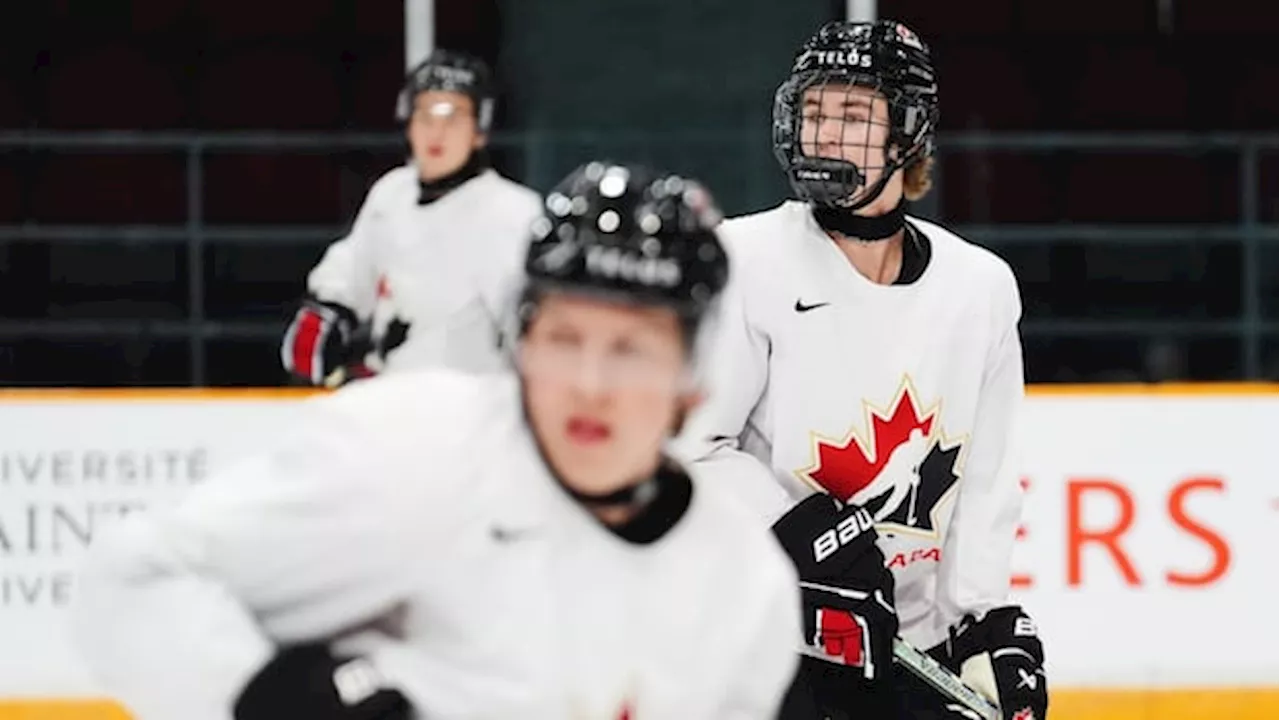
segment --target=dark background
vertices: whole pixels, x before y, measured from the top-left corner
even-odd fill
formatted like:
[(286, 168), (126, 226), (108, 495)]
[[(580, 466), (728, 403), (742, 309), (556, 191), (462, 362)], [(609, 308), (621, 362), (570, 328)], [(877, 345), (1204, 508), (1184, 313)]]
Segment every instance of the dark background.
[[(392, 112), (404, 65), (403, 2), (395, 0), (34, 0), (0, 26), (0, 385), (276, 385), (284, 381), (277, 355), (279, 337), (308, 270), (353, 215), (371, 181), (402, 159)], [(942, 134), (938, 190), (914, 211), (944, 221), (1010, 260), (1023, 284), (1028, 380), (1040, 382), (1276, 379), (1277, 285), (1277, 11), (1274, 3), (1233, 0), (970, 0), (881, 0), (878, 14), (911, 23), (933, 47), (942, 84)], [(810, 0), (436, 0), (436, 44), (478, 53), (499, 68), (504, 86), (494, 155), (498, 169), (541, 190), (590, 155), (654, 162), (704, 178), (731, 214), (771, 206), (786, 192), (768, 146), (768, 105), (796, 44), (822, 21), (843, 15), (843, 4)]]

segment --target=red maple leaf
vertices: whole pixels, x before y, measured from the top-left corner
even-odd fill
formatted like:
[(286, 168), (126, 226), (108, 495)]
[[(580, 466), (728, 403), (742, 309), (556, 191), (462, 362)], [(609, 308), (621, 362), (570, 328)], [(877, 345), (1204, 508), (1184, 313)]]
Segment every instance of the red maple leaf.
[(886, 465), (894, 449), (908, 441), (913, 430), (919, 430), (928, 438), (933, 426), (934, 415), (931, 411), (922, 418), (916, 412), (915, 404), (908, 387), (904, 386), (895, 400), (887, 416), (872, 410), (869, 446), (865, 452), (853, 432), (842, 446), (821, 440), (817, 441), (817, 459), (814, 468), (807, 473), (811, 479), (836, 497), (846, 501), (871, 483)]
[(1031, 708), (1027, 707), (1014, 713), (1012, 720), (1035, 720), (1035, 715)]

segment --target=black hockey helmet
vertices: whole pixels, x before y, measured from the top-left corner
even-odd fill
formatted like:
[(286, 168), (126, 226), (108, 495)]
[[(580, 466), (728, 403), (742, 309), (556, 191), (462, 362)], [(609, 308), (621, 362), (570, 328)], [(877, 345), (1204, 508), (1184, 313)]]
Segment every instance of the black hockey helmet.
[(663, 306), (676, 310), (687, 323), (696, 328), (728, 282), (728, 259), (714, 229), (722, 217), (709, 193), (698, 182), (672, 174), (659, 173), (644, 167), (593, 161), (574, 170), (547, 195), (544, 215), (535, 221), (526, 260), (527, 292), (557, 289), (599, 295), (628, 303)]
[[(776, 90), (773, 112), (773, 142), (775, 154), (798, 197), (821, 207), (860, 208), (875, 200), (894, 173), (914, 160), (930, 156), (934, 150), (934, 138), (939, 115), (935, 74), (928, 47), (909, 27), (890, 19), (873, 22), (833, 22), (825, 24), (806, 41), (795, 56), (789, 77)], [(887, 101), (889, 122), (884, 167), (860, 167), (846, 159), (808, 156), (802, 148), (805, 91), (829, 85), (864, 87), (878, 92)], [(840, 138), (841, 145), (869, 146), (869, 136)]]
[(413, 68), (407, 75), (397, 101), (396, 117), (399, 122), (407, 122), (412, 115), (414, 100), (419, 93), (432, 90), (459, 92), (472, 98), (476, 109), (477, 125), (481, 132), (488, 132), (492, 124), (496, 94), (494, 79), (488, 66), (483, 60), (464, 53), (440, 49), (436, 49), (424, 60)]

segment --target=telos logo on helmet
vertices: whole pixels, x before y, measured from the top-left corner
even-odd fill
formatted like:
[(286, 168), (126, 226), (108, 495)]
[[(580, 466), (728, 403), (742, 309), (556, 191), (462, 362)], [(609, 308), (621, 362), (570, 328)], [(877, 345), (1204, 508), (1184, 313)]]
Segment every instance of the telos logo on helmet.
[(800, 54), (795, 63), (795, 70), (809, 69), (815, 66), (845, 68), (853, 67), (867, 69), (872, 67), (872, 54), (862, 53), (855, 49), (851, 48), (842, 50), (818, 50), (810, 49)]
[(459, 86), (471, 86), (476, 84), (476, 74), (469, 69), (442, 65), (434, 65), (424, 68), (420, 77), (420, 82), (426, 82), (433, 76), (441, 81)]
[(680, 283), (682, 276), (681, 268), (678, 262), (670, 258), (641, 257), (617, 247), (597, 246), (588, 247), (585, 259), (587, 271), (593, 275), (611, 279), (619, 279), (644, 285), (669, 288), (674, 287)]

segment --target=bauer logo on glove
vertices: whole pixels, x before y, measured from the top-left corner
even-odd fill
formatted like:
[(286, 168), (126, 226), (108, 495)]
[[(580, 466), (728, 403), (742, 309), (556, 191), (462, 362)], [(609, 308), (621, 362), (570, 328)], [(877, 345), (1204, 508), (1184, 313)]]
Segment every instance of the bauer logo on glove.
[(814, 556), (815, 562), (821, 562), (832, 555), (841, 547), (847, 544), (866, 531), (874, 527), (874, 522), (869, 512), (861, 507), (853, 507), (849, 515), (841, 520), (835, 527), (828, 530), (816, 538), (813, 543)]

